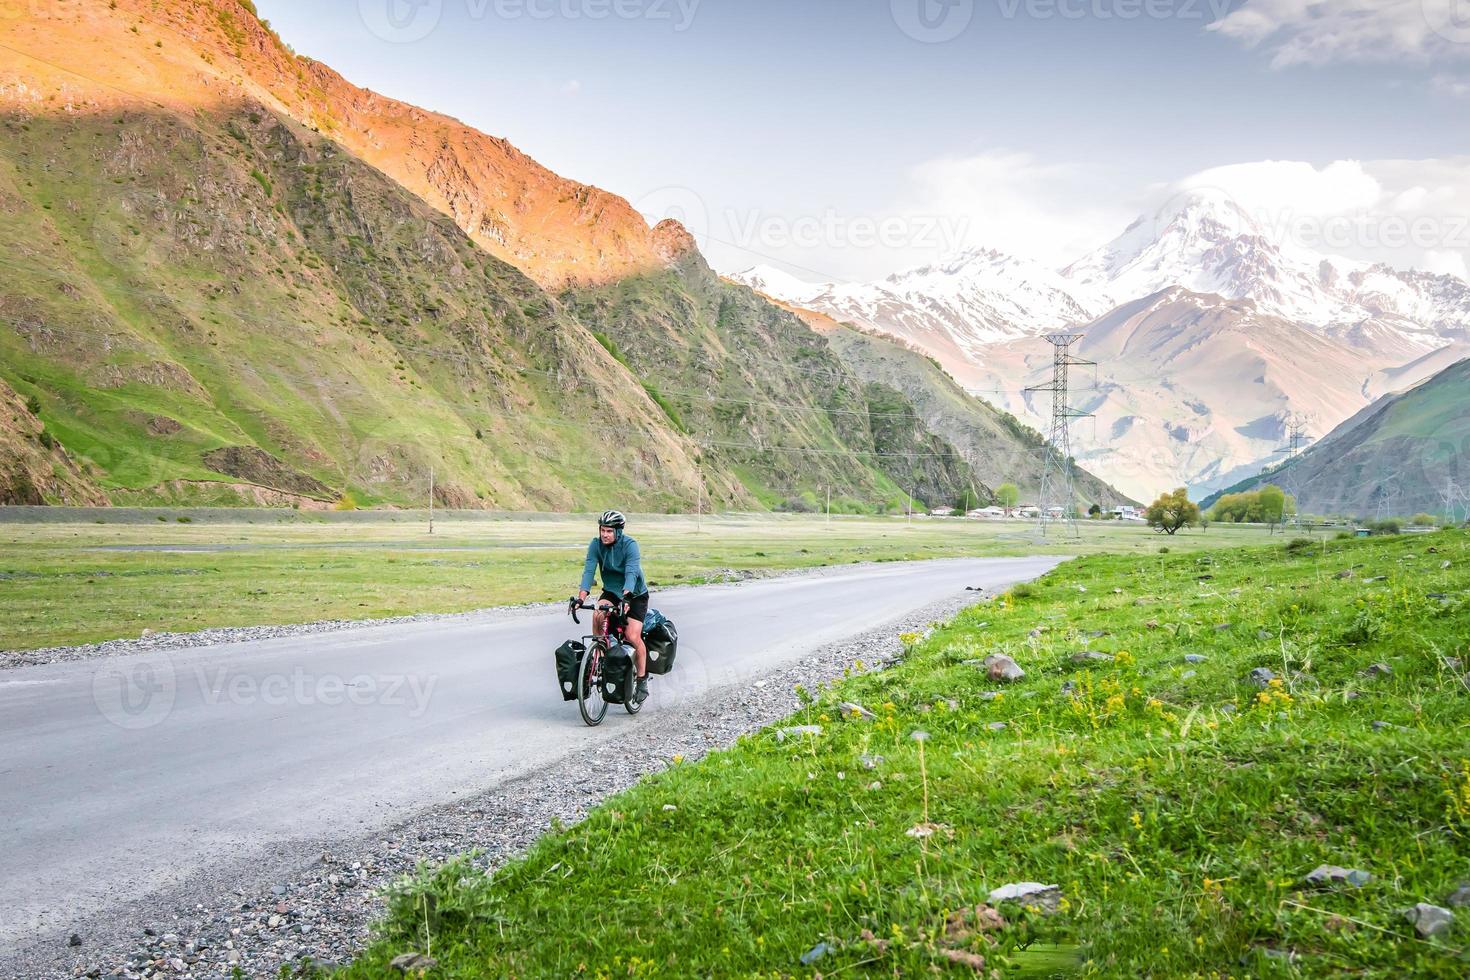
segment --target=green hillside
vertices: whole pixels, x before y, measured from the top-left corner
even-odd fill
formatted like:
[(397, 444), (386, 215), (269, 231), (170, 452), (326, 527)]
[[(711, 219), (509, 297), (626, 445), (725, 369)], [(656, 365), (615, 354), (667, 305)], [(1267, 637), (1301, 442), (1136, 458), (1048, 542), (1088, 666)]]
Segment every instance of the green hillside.
[[(1221, 492), (1204, 503), (1206, 507), (1221, 495), (1250, 489), (1266, 479), (1295, 493), (1302, 513), (1405, 516), (1417, 513), (1443, 514), (1447, 487), (1470, 488), (1470, 359), (1455, 364), (1417, 386), (1384, 399), (1350, 419), (1292, 461)], [(1461, 507), (1454, 516), (1465, 516)]]

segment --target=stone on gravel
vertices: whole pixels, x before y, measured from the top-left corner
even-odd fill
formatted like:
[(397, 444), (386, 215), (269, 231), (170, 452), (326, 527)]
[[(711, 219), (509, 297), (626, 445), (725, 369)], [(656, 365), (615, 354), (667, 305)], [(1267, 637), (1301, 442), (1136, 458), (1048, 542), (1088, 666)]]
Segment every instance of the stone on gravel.
[(988, 678), (993, 681), (1002, 681), (1013, 682), (1021, 679), (1025, 676), (1025, 672), (1011, 657), (1001, 654), (993, 654), (985, 658), (984, 663)]
[(1270, 668), (1263, 667), (1259, 667), (1252, 670), (1248, 676), (1249, 682), (1258, 687), (1263, 688), (1269, 687), (1270, 682), (1277, 677)]
[(823, 730), (822, 725), (807, 725), (782, 728), (776, 733), (778, 742), (805, 735), (817, 736), (822, 734)]
[(860, 718), (864, 720), (871, 720), (876, 718), (876, 714), (862, 705), (851, 702), (844, 701), (839, 704), (839, 709), (844, 717), (853, 717)]
[(1349, 884), (1355, 887), (1361, 887), (1371, 879), (1371, 873), (1357, 869), (1346, 869), (1339, 866), (1323, 865), (1319, 866), (1305, 876), (1305, 884), (1315, 886)]
[(73, 932), (68, 939), (68, 946), (73, 947), (80, 947), (83, 943), (83, 941), (79, 934)]
[(1427, 939), (1449, 928), (1454, 923), (1454, 914), (1448, 909), (1422, 902), (1410, 908), (1403, 910), (1403, 914), (1414, 926), (1420, 937)]

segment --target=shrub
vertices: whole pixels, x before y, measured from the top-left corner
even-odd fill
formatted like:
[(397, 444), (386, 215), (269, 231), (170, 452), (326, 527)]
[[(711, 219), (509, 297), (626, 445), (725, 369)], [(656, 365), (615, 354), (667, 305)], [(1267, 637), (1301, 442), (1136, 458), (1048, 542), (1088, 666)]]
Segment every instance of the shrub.
[(1285, 550), (1290, 553), (1299, 553), (1308, 550), (1314, 546), (1316, 542), (1312, 538), (1299, 537), (1293, 539), (1285, 546)]
[(41, 414), (42, 406), (39, 398), (35, 395), (31, 395), (26, 402), (26, 407), (30, 413), (37, 416)]

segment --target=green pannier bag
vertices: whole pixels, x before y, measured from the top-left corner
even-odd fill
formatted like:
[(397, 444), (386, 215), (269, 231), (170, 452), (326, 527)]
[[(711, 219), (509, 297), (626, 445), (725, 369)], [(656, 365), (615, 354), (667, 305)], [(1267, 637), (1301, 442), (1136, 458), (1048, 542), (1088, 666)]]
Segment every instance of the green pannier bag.
[(564, 701), (576, 700), (576, 682), (578, 666), (585, 651), (585, 645), (578, 641), (569, 640), (555, 650), (555, 662), (558, 681)]

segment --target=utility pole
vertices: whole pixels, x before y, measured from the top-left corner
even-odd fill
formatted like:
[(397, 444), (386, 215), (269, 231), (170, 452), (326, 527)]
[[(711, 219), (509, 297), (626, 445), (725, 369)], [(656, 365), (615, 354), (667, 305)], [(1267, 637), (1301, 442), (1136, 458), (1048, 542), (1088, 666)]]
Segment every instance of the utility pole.
[(434, 532), (434, 468), (431, 466), (429, 477), (428, 518), (428, 532), (431, 536)]
[(1060, 501), (1062, 517), (1068, 524), (1074, 537), (1080, 537), (1075, 512), (1076, 493), (1070, 446), (1070, 424), (1073, 419), (1091, 417), (1091, 413), (1083, 412), (1069, 405), (1069, 369), (1073, 366), (1090, 366), (1096, 363), (1075, 357), (1070, 350), (1084, 335), (1080, 333), (1057, 333), (1044, 337), (1054, 347), (1053, 376), (1049, 384), (1026, 388), (1026, 392), (1051, 392), (1053, 397), (1051, 430), (1049, 442), (1052, 450), (1045, 458), (1039, 501), (1038, 534), (1044, 538), (1052, 519), (1050, 513), (1054, 499)]
[(703, 487), (702, 475), (698, 484), (697, 499), (697, 533), (702, 533), (702, 509)]
[(830, 528), (831, 520), (831, 488), (829, 483), (826, 488), (826, 523)]

